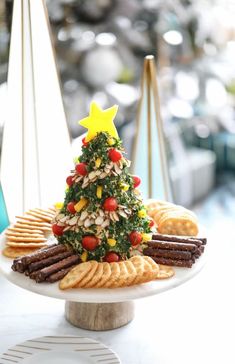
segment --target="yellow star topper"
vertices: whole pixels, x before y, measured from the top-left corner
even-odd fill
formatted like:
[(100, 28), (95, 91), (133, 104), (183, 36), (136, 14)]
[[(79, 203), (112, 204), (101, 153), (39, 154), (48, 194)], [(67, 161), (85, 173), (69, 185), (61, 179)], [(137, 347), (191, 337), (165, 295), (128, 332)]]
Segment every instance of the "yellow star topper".
[(115, 117), (118, 109), (117, 105), (112, 106), (112, 107), (105, 110), (103, 110), (94, 102), (92, 102), (90, 106), (90, 111), (89, 116), (79, 121), (79, 124), (87, 128), (88, 132), (86, 136), (85, 141), (88, 142), (94, 138), (99, 132), (107, 132), (112, 136), (116, 138), (118, 138), (118, 134), (115, 126), (113, 120)]

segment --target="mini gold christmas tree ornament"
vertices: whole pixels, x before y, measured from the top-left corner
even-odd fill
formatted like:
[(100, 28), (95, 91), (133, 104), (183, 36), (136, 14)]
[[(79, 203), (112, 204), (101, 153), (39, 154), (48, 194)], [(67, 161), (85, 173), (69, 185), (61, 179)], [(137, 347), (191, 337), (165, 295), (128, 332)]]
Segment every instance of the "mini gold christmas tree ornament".
[(72, 166), (70, 140), (63, 106), (59, 81), (55, 61), (53, 48), (50, 37), (50, 30), (47, 12), (44, 0), (15, 0), (14, 4), (11, 35), (8, 76), (7, 110), (3, 136), (1, 168), (1, 182), (10, 219), (31, 207), (40, 206), (45, 206), (59, 200), (63, 197), (66, 172)]
[(141, 95), (138, 107), (136, 131), (134, 139), (132, 154), (132, 172), (140, 176), (142, 180), (141, 188), (143, 195), (147, 198), (157, 198), (172, 201), (172, 195), (170, 187), (167, 162), (164, 139), (162, 122), (160, 110), (160, 105), (154, 56), (150, 55), (145, 57), (141, 86)]

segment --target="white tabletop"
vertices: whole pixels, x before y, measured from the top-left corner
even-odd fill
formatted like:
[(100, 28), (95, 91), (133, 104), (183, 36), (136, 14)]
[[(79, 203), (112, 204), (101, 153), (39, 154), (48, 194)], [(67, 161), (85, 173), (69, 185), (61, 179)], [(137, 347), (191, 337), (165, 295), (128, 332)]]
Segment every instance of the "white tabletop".
[(235, 315), (234, 284), (235, 270), (234, 266), (235, 248), (235, 229), (231, 229), (229, 233), (223, 224), (216, 224), (209, 236), (210, 244), (209, 260), (201, 272), (196, 277), (179, 287), (158, 295), (136, 301), (136, 312), (135, 319), (128, 325), (122, 328), (106, 332), (94, 332), (78, 329), (67, 323), (64, 317), (64, 305), (63, 301), (45, 297), (26, 291), (11, 284), (4, 278), (0, 276), (0, 352), (4, 351), (9, 347), (30, 338), (46, 335), (67, 334), (74, 334), (89, 337), (100, 341), (109, 346), (119, 354), (123, 364), (189, 364), (208, 363), (219, 364), (223, 363), (230, 364), (235, 363), (234, 339)]

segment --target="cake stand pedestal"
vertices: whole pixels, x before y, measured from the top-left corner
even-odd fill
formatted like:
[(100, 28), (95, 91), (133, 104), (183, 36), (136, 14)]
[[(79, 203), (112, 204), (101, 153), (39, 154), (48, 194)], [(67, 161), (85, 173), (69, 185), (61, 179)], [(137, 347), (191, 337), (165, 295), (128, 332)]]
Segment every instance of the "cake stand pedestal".
[[(134, 318), (134, 305), (133, 300), (159, 294), (163, 292), (176, 287), (191, 279), (200, 272), (205, 263), (208, 249), (206, 251), (190, 269), (186, 268), (174, 268), (175, 272), (175, 276), (169, 279), (162, 280), (158, 280), (143, 284), (129, 287), (111, 289), (105, 288), (94, 289), (96, 288), (60, 290), (58, 284), (41, 283), (39, 284), (22, 274), (11, 271), (12, 260), (5, 257), (0, 253), (0, 272), (11, 282), (20, 287), (32, 292), (46, 296), (65, 300), (65, 315), (67, 320), (75, 326), (85, 329), (98, 331), (111, 330), (125, 325)], [(5, 248), (5, 237), (3, 232), (0, 236), (0, 252)]]
[(98, 331), (102, 331), (115, 329), (125, 325), (131, 321), (134, 317), (134, 302), (132, 301), (127, 302), (105, 303), (86, 303), (66, 301), (65, 306), (65, 316), (67, 320), (73, 325), (80, 328), (89, 330)]

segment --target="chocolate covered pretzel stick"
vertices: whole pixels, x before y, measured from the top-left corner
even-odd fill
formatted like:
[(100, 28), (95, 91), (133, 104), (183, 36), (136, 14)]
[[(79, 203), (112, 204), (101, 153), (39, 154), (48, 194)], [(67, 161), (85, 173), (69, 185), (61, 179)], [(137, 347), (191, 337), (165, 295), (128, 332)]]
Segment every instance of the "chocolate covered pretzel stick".
[(23, 257), (18, 258), (13, 261), (12, 268), (15, 271), (22, 273), (27, 269), (28, 265), (34, 262), (39, 261), (43, 259), (48, 258), (59, 253), (61, 253), (67, 251), (67, 247), (68, 246), (55, 244), (49, 247), (41, 249), (35, 252)]
[(38, 271), (37, 275), (34, 278), (38, 284), (39, 283), (45, 281), (47, 277), (55, 273), (56, 273), (62, 269), (68, 268), (69, 267), (77, 263), (79, 263), (80, 259), (78, 255), (73, 255), (56, 263), (42, 269)]
[(184, 267), (191, 268), (194, 262), (193, 260), (184, 260), (170, 259), (158, 257), (152, 256), (152, 258), (155, 262), (159, 264), (171, 266)]
[(170, 241), (168, 242), (156, 240), (150, 240), (152, 241), (148, 241), (147, 243), (149, 247), (163, 249), (176, 250), (189, 251), (194, 252), (197, 250), (197, 246), (194, 244), (189, 243), (189, 244), (173, 242)]
[(173, 235), (153, 234), (152, 236), (152, 240), (157, 240), (174, 242), (178, 242), (188, 244), (186, 243), (196, 244), (197, 246), (204, 245), (206, 244), (207, 240), (206, 238), (199, 238), (185, 237)]
[(59, 271), (51, 275), (46, 278), (46, 282), (52, 283), (56, 282), (60, 280), (74, 267), (76, 266), (74, 265), (71, 266), (67, 268), (63, 269), (62, 269)]
[(73, 255), (73, 251), (72, 249), (68, 249), (67, 251), (60, 253), (39, 261), (34, 262), (30, 264), (29, 263), (28, 269), (29, 273), (32, 273), (34, 271), (35, 271), (39, 270), (43, 268), (51, 265), (72, 255)]
[[(45, 282), (52, 283), (56, 282), (63, 278), (75, 265), (73, 265), (66, 268), (64, 268), (55, 273), (52, 274), (47, 277), (46, 276)], [(30, 279), (34, 279), (35, 280), (37, 276), (40, 272), (40, 270), (36, 270), (38, 271), (33, 271), (33, 272), (29, 274)]]
[(145, 255), (153, 257), (160, 257), (168, 259), (168, 258), (173, 259), (182, 260), (180, 259), (187, 260), (194, 260), (193, 255), (191, 252), (187, 251), (173, 250), (157, 249), (149, 248), (145, 248), (143, 252)]
[(200, 257), (204, 250), (204, 246), (206, 243), (206, 238), (197, 238), (177, 236), (173, 235), (157, 234), (153, 234), (152, 239), (146, 243), (148, 247), (143, 250), (143, 253), (148, 256), (155, 260), (157, 263), (162, 264), (181, 267), (191, 267), (195, 260)]
[[(50, 246), (45, 248), (40, 248), (42, 249), (38, 250), (37, 251), (27, 255), (27, 259), (23, 259), (22, 267), (23, 265), (27, 265), (27, 263), (26, 261), (32, 257), (32, 261), (34, 258), (34, 257), (39, 255), (40, 257), (41, 252), (46, 252), (50, 249), (56, 246), (58, 246), (58, 244), (54, 244)], [(21, 262), (23, 257), (21, 256), (16, 258), (13, 261), (13, 263), (11, 268), (15, 271), (16, 269), (17, 263)]]
[(25, 275), (28, 276), (29, 276), (30, 279), (34, 279), (34, 281), (37, 275), (40, 271), (41, 270), (36, 270), (38, 271), (34, 271), (30, 273), (27, 271), (25, 271)]

